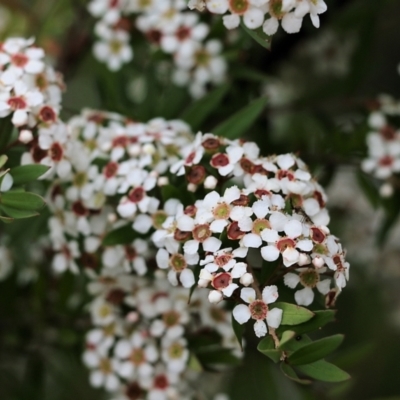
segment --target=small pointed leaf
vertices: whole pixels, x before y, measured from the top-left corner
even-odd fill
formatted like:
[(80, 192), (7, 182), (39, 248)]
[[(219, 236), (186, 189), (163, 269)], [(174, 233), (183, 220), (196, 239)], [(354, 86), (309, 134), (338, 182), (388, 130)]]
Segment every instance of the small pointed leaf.
[(213, 133), (218, 136), (222, 136), (230, 139), (234, 139), (238, 138), (246, 132), (253, 124), (259, 116), (265, 107), (267, 102), (267, 98), (263, 97), (255, 100), (213, 129)]
[(11, 169), (10, 173), (14, 181), (14, 185), (23, 185), (30, 182), (36, 180), (46, 172), (47, 172), (49, 168), (48, 166), (32, 164), (33, 165), (25, 165), (16, 167)]
[(1, 155), (0, 158), (0, 168), (1, 168), (5, 165), (8, 160), (8, 157), (5, 155)]
[(2, 193), (0, 199), (0, 204), (5, 206), (23, 210), (31, 210), (29, 211), (37, 210), (41, 208), (45, 205), (44, 199), (38, 195), (33, 193), (17, 191), (7, 191), (9, 192)]
[(307, 309), (303, 307), (288, 303), (279, 302), (271, 304), (271, 308), (279, 308), (283, 310), (281, 325), (297, 325), (309, 321), (314, 315), (314, 313)]
[(271, 359), (274, 363), (278, 363), (281, 359), (282, 352), (278, 349), (275, 348), (275, 346), (273, 338), (269, 335), (268, 336), (262, 339), (259, 343), (257, 348), (259, 352), (260, 352)]
[(324, 360), (320, 360), (311, 364), (301, 365), (296, 367), (299, 371), (314, 379), (326, 382), (341, 382), (349, 379), (350, 375), (346, 372), (342, 370), (338, 367)]
[(195, 132), (199, 128), (204, 121), (215, 111), (227, 93), (229, 88), (228, 84), (218, 87), (205, 96), (191, 104), (184, 112), (181, 116), (181, 119), (187, 122)]
[(38, 213), (32, 210), (24, 210), (6, 206), (2, 205), (1, 204), (1, 209), (10, 217), (16, 219), (21, 219), (33, 217), (39, 215)]
[(300, 379), (297, 375), (294, 369), (289, 365), (283, 362), (280, 365), (281, 370), (284, 374), (285, 376), (294, 381), (301, 384), (310, 384), (311, 382), (310, 380), (306, 379)]
[(280, 340), (280, 344), (279, 347), (280, 349), (284, 349), (286, 344), (294, 338), (296, 334), (294, 331), (290, 330), (283, 332), (282, 336)]
[(288, 359), (291, 365), (300, 365), (312, 363), (318, 360), (322, 359), (334, 351), (342, 342), (345, 336), (338, 334), (312, 342), (311, 344), (307, 345), (291, 354)]
[(266, 35), (263, 31), (262, 27), (253, 30), (248, 28), (242, 21), (241, 26), (247, 34), (248, 34), (258, 43), (265, 48), (269, 50), (271, 49), (271, 43), (272, 41), (270, 36)]

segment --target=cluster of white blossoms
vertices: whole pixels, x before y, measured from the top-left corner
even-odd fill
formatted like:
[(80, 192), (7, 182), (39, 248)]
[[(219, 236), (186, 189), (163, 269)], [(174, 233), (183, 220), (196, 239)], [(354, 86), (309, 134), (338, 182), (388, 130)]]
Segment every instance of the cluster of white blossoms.
[(387, 198), (393, 194), (394, 188), (398, 188), (398, 181), (396, 177), (400, 172), (400, 102), (387, 95), (383, 95), (378, 98), (379, 108), (371, 113), (368, 118), (369, 132), (367, 137), (368, 153), (368, 157), (362, 162), (361, 167), (363, 171), (372, 175), (376, 178), (384, 182), (380, 188), (380, 195)]
[(222, 43), (215, 39), (208, 39), (210, 28), (206, 23), (200, 21), (198, 14), (187, 10), (186, 0), (155, 0), (144, 2), (133, 0), (129, 1), (115, 0), (92, 0), (87, 7), (93, 16), (101, 19), (96, 23), (95, 32), (100, 39), (94, 46), (94, 55), (100, 61), (105, 62), (110, 70), (116, 71), (133, 58), (133, 53), (130, 43), (130, 30), (134, 27), (144, 34), (155, 47), (172, 56), (175, 67), (172, 78), (175, 84), (182, 86), (188, 86), (192, 97), (200, 97), (205, 94), (207, 84), (218, 84), (225, 80), (227, 65), (225, 60), (221, 55)]
[(40, 126), (48, 127), (57, 120), (60, 109), (61, 95), (63, 84), (61, 76), (44, 63), (44, 52), (41, 48), (35, 47), (33, 39), (9, 38), (0, 44), (0, 119), (11, 115), (11, 123), (20, 130), (20, 140), (25, 143), (32, 139), (31, 129)]
[(172, 289), (162, 273), (157, 275), (156, 280), (135, 277), (127, 273), (122, 266), (110, 272), (97, 275), (91, 270), (91, 280), (88, 286), (89, 291), (94, 297), (90, 305), (90, 310), (94, 327), (86, 335), (86, 349), (83, 354), (83, 361), (90, 370), (90, 382), (95, 387), (103, 387), (113, 394), (113, 399), (124, 400), (146, 399), (150, 400), (191, 399), (196, 396), (195, 382), (201, 372), (187, 366), (192, 354), (188, 339), (193, 340), (202, 338), (202, 332), (214, 332), (218, 338), (214, 345), (222, 346), (239, 356), (241, 352), (237, 341), (232, 331), (228, 312), (219, 306), (211, 306), (201, 293), (196, 293), (188, 306), (188, 292), (180, 287)]
[[(349, 265), (345, 260), (345, 254), (337, 238), (328, 230), (329, 216), (325, 207), (326, 197), (320, 185), (314, 180), (302, 161), (292, 154), (267, 157), (259, 157), (259, 149), (254, 143), (229, 140), (209, 134), (198, 134), (194, 143), (185, 150), (185, 159), (172, 166), (171, 170), (175, 175), (175, 186), (183, 179), (189, 191), (202, 194), (201, 198), (191, 204), (179, 205), (174, 216), (168, 217), (151, 238), (159, 249), (156, 258), (159, 268), (169, 269), (168, 278), (173, 285), (180, 283), (186, 288), (196, 284), (210, 289), (208, 298), (211, 303), (217, 303), (226, 297), (240, 301), (233, 311), (233, 316), (241, 325), (251, 318), (256, 321), (254, 327), (257, 336), (264, 336), (267, 332), (267, 327), (278, 328), (283, 312), (271, 305), (278, 297), (277, 286), (269, 284), (281, 278), (286, 286), (296, 290), (294, 297), (298, 305), (310, 305), (314, 299), (314, 289), (326, 296), (327, 305), (331, 304), (348, 280)], [(264, 270), (277, 268), (272, 277), (261, 283), (255, 274), (256, 266), (249, 260), (254, 258), (254, 253), (259, 256), (260, 264), (257, 268), (262, 276)], [(200, 267), (196, 276), (193, 267)]]
[(224, 14), (223, 19), (223, 23), (227, 29), (233, 29), (238, 27), (242, 21), (246, 27), (253, 30), (260, 28), (268, 35), (272, 35), (277, 32), (280, 22), (283, 29), (288, 33), (296, 33), (300, 31), (304, 17), (309, 13), (312, 23), (318, 29), (320, 25), (319, 14), (323, 13), (327, 10), (327, 6), (324, 0), (189, 0), (189, 8), (196, 9), (201, 11), (205, 9), (214, 14)]

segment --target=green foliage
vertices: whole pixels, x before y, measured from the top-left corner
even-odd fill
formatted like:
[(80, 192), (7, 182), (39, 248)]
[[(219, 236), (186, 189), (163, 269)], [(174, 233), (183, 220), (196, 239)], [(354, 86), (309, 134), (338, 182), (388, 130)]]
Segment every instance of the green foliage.
[(283, 310), (281, 325), (297, 325), (310, 320), (314, 316), (313, 312), (303, 307), (288, 303), (279, 302), (271, 304), (271, 308), (279, 308)]
[(19, 166), (11, 169), (10, 174), (13, 178), (13, 185), (23, 185), (31, 182), (38, 179), (42, 175), (49, 170), (49, 167), (42, 165), (22, 165), (24, 166)]

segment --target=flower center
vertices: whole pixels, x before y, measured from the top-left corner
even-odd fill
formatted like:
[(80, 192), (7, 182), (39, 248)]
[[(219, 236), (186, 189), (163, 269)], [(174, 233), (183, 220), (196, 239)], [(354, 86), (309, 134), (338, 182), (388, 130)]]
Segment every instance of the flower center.
[(176, 35), (178, 39), (178, 40), (183, 41), (189, 37), (190, 37), (191, 31), (191, 29), (185, 26), (183, 26), (177, 29), (179, 30), (176, 31)]
[(142, 187), (138, 187), (130, 191), (130, 192), (128, 195), (129, 200), (134, 203), (139, 203), (144, 198), (145, 194), (145, 192), (143, 188)]
[(55, 122), (57, 117), (56, 114), (52, 108), (48, 106), (43, 106), (45, 107), (42, 107), (39, 113), (39, 118), (44, 122)]
[(231, 211), (229, 205), (225, 203), (221, 203), (214, 207), (213, 210), (213, 214), (216, 220), (217, 219), (227, 219), (229, 216)]
[(232, 280), (231, 275), (230, 273), (224, 272), (222, 273), (220, 273), (215, 276), (212, 282), (212, 285), (215, 289), (220, 290), (225, 288), (229, 286)]
[(8, 99), (7, 103), (10, 107), (12, 110), (25, 109), (27, 106), (25, 99), (21, 96), (17, 97), (12, 97), (9, 99)]
[(153, 225), (155, 229), (161, 229), (163, 224), (166, 220), (167, 219), (167, 215), (164, 211), (160, 210), (158, 211), (152, 215)]
[(385, 126), (381, 128), (379, 134), (380, 132), (381, 136), (387, 140), (394, 140), (396, 135), (396, 131), (395, 130), (392, 126), (389, 125), (385, 125)]
[(143, 350), (139, 348), (134, 348), (136, 349), (133, 349), (129, 358), (132, 363), (137, 366), (145, 362), (146, 358)]
[(284, 15), (284, 14), (282, 11), (282, 0), (271, 0), (269, 4), (269, 11), (270, 15), (277, 18), (277, 19), (281, 19)]
[(138, 256), (137, 252), (134, 247), (126, 245), (124, 249), (125, 251), (126, 259), (127, 257), (128, 261), (132, 261)]
[(315, 227), (311, 227), (311, 237), (314, 242), (319, 244), (323, 243), (326, 237), (326, 236), (319, 228)]
[(282, 252), (286, 250), (288, 248), (294, 248), (296, 243), (295, 242), (293, 239), (289, 238), (281, 238), (277, 243), (277, 247), (280, 252)]
[(200, 165), (196, 165), (198, 166), (194, 166), (187, 171), (186, 173), (186, 177), (188, 181), (189, 182), (197, 185), (203, 182), (205, 178), (206, 174), (206, 171), (204, 167)]
[(79, 187), (83, 187), (87, 182), (87, 176), (85, 172), (77, 172), (73, 179), (74, 186)]
[(164, 323), (168, 328), (174, 326), (179, 322), (180, 316), (176, 311), (169, 311), (163, 314), (163, 321)]
[(283, 170), (279, 170), (277, 174), (277, 178), (280, 180), (286, 178), (290, 181), (296, 180), (295, 179), (294, 175), (292, 171)]
[(247, 173), (251, 173), (254, 165), (251, 161), (246, 158), (242, 158), (240, 161), (240, 165), (243, 170)]
[(211, 58), (210, 54), (205, 50), (198, 50), (195, 55), (196, 63), (197, 65), (202, 66), (208, 66), (209, 63)]
[(195, 227), (193, 231), (193, 238), (201, 243), (203, 242), (211, 236), (211, 231), (209, 227), (209, 225), (205, 224), (201, 225), (199, 225)]
[(174, 239), (180, 242), (181, 242), (185, 241), (189, 239), (191, 235), (191, 232), (185, 232), (178, 229), (176, 229), (174, 233)]
[(11, 58), (11, 63), (18, 67), (22, 68), (27, 64), (29, 60), (27, 56), (26, 55), (21, 53), (16, 53), (18, 54), (14, 54)]
[(253, 223), (253, 225), (252, 232), (258, 235), (260, 235), (263, 230), (268, 228), (268, 229), (270, 228), (270, 224), (268, 220), (264, 219), (256, 219)]
[(115, 305), (120, 305), (123, 301), (125, 297), (125, 292), (121, 289), (114, 289), (109, 292), (106, 298), (106, 300)]
[(109, 44), (110, 49), (111, 53), (115, 54), (119, 54), (120, 53), (123, 46), (122, 42), (118, 40), (111, 40)]
[(237, 221), (233, 221), (228, 227), (227, 231), (227, 235), (228, 239), (233, 240), (238, 240), (244, 237), (245, 233), (240, 230), (239, 226)]
[(313, 288), (317, 286), (315, 285), (320, 281), (320, 277), (316, 270), (312, 269), (308, 269), (300, 273), (300, 281), (302, 285), (309, 288)]
[(165, 390), (168, 386), (168, 381), (166, 376), (164, 375), (159, 375), (154, 378), (154, 387), (158, 389)]
[(109, 359), (101, 359), (99, 365), (99, 369), (105, 374), (109, 374), (112, 372), (112, 368), (111, 363)]
[(169, 347), (168, 351), (169, 357), (173, 359), (180, 359), (182, 356), (184, 352), (184, 349), (182, 345), (178, 343), (174, 343)]
[(233, 258), (232, 255), (228, 254), (223, 254), (218, 256), (216, 256), (214, 261), (219, 267), (223, 267), (224, 265), (228, 264), (229, 261)]
[(78, 216), (84, 216), (88, 214), (88, 211), (81, 201), (77, 201), (72, 204), (72, 211)]
[(49, 155), (52, 160), (56, 162), (61, 161), (61, 160), (63, 157), (63, 149), (61, 145), (57, 142), (55, 143), (53, 143), (49, 150)]
[(183, 271), (187, 266), (187, 263), (183, 255), (181, 254), (175, 254), (171, 256), (169, 262), (174, 271), (179, 272)]
[(231, 12), (237, 14), (241, 15), (245, 13), (249, 7), (249, 3), (248, 0), (230, 0), (229, 3), (229, 7)]
[(392, 159), (394, 158), (388, 155), (383, 157), (379, 160), (379, 165), (383, 167), (387, 167), (392, 165), (394, 160)]
[(229, 164), (229, 159), (227, 155), (226, 154), (218, 153), (217, 152), (212, 158), (210, 162), (211, 166), (215, 168), (223, 167)]
[(266, 317), (268, 312), (268, 306), (261, 300), (256, 300), (251, 303), (250, 302), (249, 308), (252, 318), (258, 320), (265, 320)]
[(117, 172), (119, 167), (118, 163), (109, 161), (110, 162), (105, 165), (102, 171), (106, 178), (108, 179), (116, 175)]
[(209, 138), (202, 142), (202, 146), (207, 150), (215, 150), (219, 148), (220, 146), (220, 142), (218, 139), (214, 138)]

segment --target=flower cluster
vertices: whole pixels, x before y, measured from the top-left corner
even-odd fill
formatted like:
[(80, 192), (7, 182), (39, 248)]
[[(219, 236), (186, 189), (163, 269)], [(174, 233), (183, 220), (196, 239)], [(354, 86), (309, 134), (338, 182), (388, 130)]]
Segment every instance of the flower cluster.
[[(95, 32), (100, 39), (94, 46), (94, 55), (100, 61), (107, 63), (108, 68), (114, 71), (120, 69), (122, 65), (132, 60), (133, 52), (129, 43), (130, 37), (129, 33), (133, 24), (155, 47), (172, 56), (175, 67), (172, 78), (175, 84), (182, 86), (188, 86), (192, 97), (201, 97), (205, 92), (207, 84), (220, 84), (225, 78), (226, 62), (221, 55), (222, 45), (218, 40), (208, 38), (210, 27), (205, 23), (200, 21), (198, 15), (187, 10), (186, 2), (181, 0), (162, 0), (146, 2), (135, 1), (131, 2), (122, 1), (94, 0), (87, 6), (92, 15), (100, 19), (95, 28)], [(134, 15), (136, 19), (131, 20)]]
[(57, 121), (60, 109), (61, 93), (63, 86), (62, 78), (50, 67), (44, 64), (44, 50), (33, 46), (34, 39), (10, 38), (0, 44), (0, 119), (11, 115), (12, 124), (20, 130), (20, 140), (25, 143), (32, 139), (31, 129), (37, 126), (49, 127)]
[(296, 33), (300, 31), (304, 17), (309, 13), (312, 23), (318, 29), (320, 25), (319, 14), (323, 13), (327, 10), (327, 6), (324, 0), (190, 0), (189, 7), (193, 9), (197, 9), (201, 11), (206, 8), (210, 12), (216, 14), (224, 14), (223, 19), (223, 23), (227, 29), (233, 29), (238, 27), (242, 20), (244, 25), (248, 28), (253, 30), (260, 28), (268, 35), (272, 35), (276, 33), (280, 22), (283, 29), (288, 33)]
[(380, 192), (381, 196), (386, 197), (391, 196), (396, 185), (396, 176), (400, 171), (400, 131), (399, 127), (400, 117), (400, 103), (389, 96), (382, 96), (378, 99), (379, 103), (379, 108), (371, 113), (368, 120), (369, 132), (367, 137), (368, 153), (368, 157), (363, 161), (361, 166), (363, 171), (372, 175), (380, 180), (384, 181), (380, 188)]
[[(240, 299), (232, 314), (239, 323), (245, 323), (250, 317), (257, 321), (254, 326), (257, 336), (264, 336), (267, 332), (266, 322), (271, 328), (277, 328), (280, 323), (281, 312), (268, 306), (278, 298), (277, 286), (270, 284), (280, 277), (289, 288), (301, 287), (295, 294), (295, 302), (300, 305), (310, 305), (314, 299), (314, 287), (325, 296), (329, 305), (345, 285), (348, 278), (349, 264), (345, 261), (343, 249), (335, 236), (331, 235), (328, 228), (329, 216), (325, 207), (326, 197), (320, 185), (314, 180), (301, 160), (291, 154), (261, 158), (256, 144), (232, 141), (209, 134), (198, 134), (194, 145), (185, 150), (185, 159), (172, 166), (171, 171), (176, 174), (176, 179), (184, 179), (189, 190), (206, 194), (192, 204), (181, 204), (174, 217), (168, 218), (153, 235), (153, 241), (159, 249), (156, 257), (159, 268), (170, 270), (168, 277), (172, 284), (178, 284), (178, 276), (183, 286), (190, 286), (194, 283), (211, 289), (208, 299), (212, 303), (218, 303), (224, 298)], [(274, 271), (273, 275), (264, 282), (259, 282), (259, 277)], [(253, 264), (254, 254), (259, 258), (257, 275)], [(192, 272), (195, 266), (200, 267), (198, 277)]]
[(231, 348), (236, 354), (240, 353), (236, 339), (231, 330), (227, 311), (220, 307), (212, 306), (198, 293), (193, 297), (190, 305), (187, 304), (187, 291), (180, 288), (172, 289), (163, 275), (159, 273), (155, 281), (144, 278), (135, 278), (125, 272), (123, 268), (119, 268), (119, 273), (98, 276), (92, 272), (88, 288), (94, 298), (90, 305), (90, 309), (94, 328), (88, 332), (86, 339), (86, 349), (83, 355), (84, 362), (90, 370), (90, 382), (95, 387), (102, 387), (111, 392), (120, 400), (126, 400), (143, 398), (151, 400), (192, 398), (196, 394), (192, 386), (199, 373), (187, 367), (191, 352), (189, 348), (187, 337), (197, 337), (204, 328), (218, 333), (220, 345), (227, 349)]

